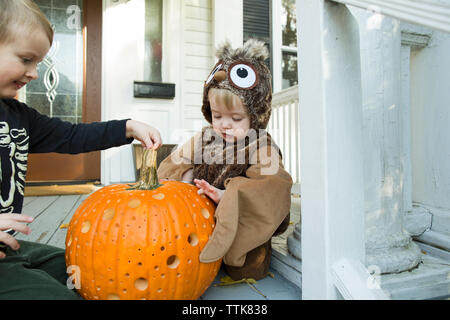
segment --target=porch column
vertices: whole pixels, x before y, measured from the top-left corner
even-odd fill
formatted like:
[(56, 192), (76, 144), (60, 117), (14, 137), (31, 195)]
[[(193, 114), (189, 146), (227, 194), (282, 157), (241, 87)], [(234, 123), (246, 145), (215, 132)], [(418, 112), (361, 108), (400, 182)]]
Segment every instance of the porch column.
[(363, 108), (364, 176), (366, 265), (369, 270), (379, 273), (399, 272), (413, 268), (420, 262), (420, 250), (403, 227), (404, 200), (406, 184), (411, 182), (408, 173), (410, 159), (404, 134), (410, 135), (408, 111), (409, 105), (403, 98), (406, 82), (402, 80), (402, 72), (408, 71), (409, 65), (409, 51), (401, 50), (401, 30), (399, 21), (376, 13), (358, 9), (351, 9), (359, 21), (360, 28)]
[[(334, 284), (332, 273), (333, 265), (343, 258), (360, 263), (364, 263), (364, 220), (362, 136), (361, 79), (359, 37), (358, 24), (345, 6), (324, 0), (297, 0), (297, 11), (299, 60), (299, 80), (301, 184), (302, 221), (301, 225), (302, 285), (302, 299), (336, 299), (340, 296)], [(363, 279), (353, 279), (352, 284)]]

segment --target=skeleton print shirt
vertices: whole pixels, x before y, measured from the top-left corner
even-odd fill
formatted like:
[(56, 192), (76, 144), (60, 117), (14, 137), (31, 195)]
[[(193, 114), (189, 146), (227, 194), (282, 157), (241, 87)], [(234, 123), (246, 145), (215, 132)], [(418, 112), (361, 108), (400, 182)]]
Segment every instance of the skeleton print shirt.
[(126, 139), (125, 132), (126, 120), (115, 120), (104, 122), (84, 123), (76, 125), (56, 118), (51, 118), (41, 114), (24, 104), (12, 99), (0, 99), (0, 181), (1, 185), (0, 204), (0, 213), (21, 213), (23, 202), (28, 153), (42, 153), (53, 152), (74, 154), (100, 150), (129, 143), (134, 139)]

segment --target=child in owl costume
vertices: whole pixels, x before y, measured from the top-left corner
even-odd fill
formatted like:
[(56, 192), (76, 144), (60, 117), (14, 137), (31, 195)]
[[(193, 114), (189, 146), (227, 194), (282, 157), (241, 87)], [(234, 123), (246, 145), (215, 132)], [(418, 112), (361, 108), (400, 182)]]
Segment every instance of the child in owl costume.
[[(291, 199), (292, 177), (283, 169), (281, 152), (266, 130), (271, 113), (272, 88), (270, 71), (263, 62), (268, 56), (268, 51), (262, 42), (250, 39), (240, 48), (232, 49), (228, 41), (217, 50), (218, 61), (205, 82), (204, 89), (202, 111), (205, 118), (211, 125), (206, 127), (165, 159), (158, 169), (158, 176), (163, 179), (174, 179), (196, 184), (202, 188), (198, 181), (202, 181), (221, 195), (215, 212), (215, 226), (214, 231), (200, 255), (200, 261), (206, 263), (223, 258), (224, 269), (233, 279), (252, 278), (258, 280), (266, 276), (270, 265), (271, 247), (271, 238), (284, 232), (289, 224), (289, 214)], [(214, 92), (226, 93), (226, 96), (237, 97), (246, 115), (247, 126), (244, 136), (234, 135), (229, 136), (220, 130), (221, 115), (211, 108), (211, 97)], [(233, 114), (233, 122), (239, 126), (241, 119), (235, 119)], [(224, 104), (230, 105), (230, 98), (224, 98)]]

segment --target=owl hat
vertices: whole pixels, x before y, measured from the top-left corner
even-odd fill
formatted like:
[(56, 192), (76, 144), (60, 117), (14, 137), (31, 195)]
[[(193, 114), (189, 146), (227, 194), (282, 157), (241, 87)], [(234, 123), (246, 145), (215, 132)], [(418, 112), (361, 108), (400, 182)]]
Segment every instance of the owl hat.
[(219, 60), (205, 82), (203, 94), (203, 99), (202, 112), (206, 120), (212, 124), (212, 117), (208, 94), (210, 88), (227, 89), (239, 97), (247, 111), (250, 118), (250, 128), (257, 130), (266, 128), (271, 114), (272, 89), (271, 82), (271, 73), (263, 61), (269, 57), (268, 51), (263, 42), (254, 39), (250, 39), (240, 48), (232, 49), (230, 43), (227, 41), (217, 49), (216, 55)]

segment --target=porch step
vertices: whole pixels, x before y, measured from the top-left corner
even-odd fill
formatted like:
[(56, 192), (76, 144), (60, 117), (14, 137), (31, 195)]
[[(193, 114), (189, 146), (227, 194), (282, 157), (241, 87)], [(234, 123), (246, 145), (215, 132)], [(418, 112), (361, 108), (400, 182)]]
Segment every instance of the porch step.
[(301, 300), (301, 289), (297, 286), (286, 279), (276, 271), (272, 269), (270, 269), (274, 276), (273, 278), (268, 276), (258, 281), (253, 285), (243, 283), (225, 286), (220, 286), (219, 284), (222, 277), (226, 276), (226, 273), (221, 269), (211, 285), (200, 298), (200, 300)]
[(381, 286), (383, 290), (390, 294), (391, 298), (395, 300), (414, 300), (437, 299), (446, 299), (450, 297), (450, 261), (433, 256), (422, 248), (422, 262), (414, 269), (410, 271), (406, 271), (396, 274), (381, 275)]

